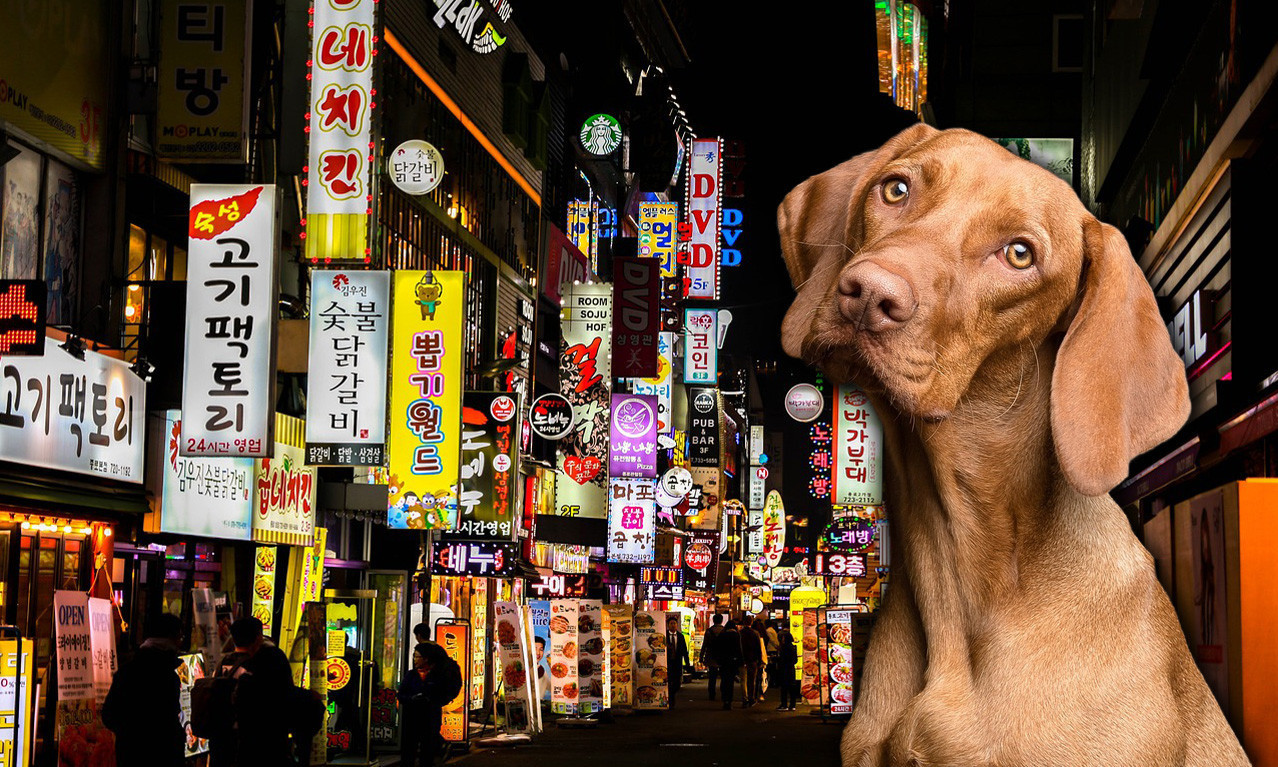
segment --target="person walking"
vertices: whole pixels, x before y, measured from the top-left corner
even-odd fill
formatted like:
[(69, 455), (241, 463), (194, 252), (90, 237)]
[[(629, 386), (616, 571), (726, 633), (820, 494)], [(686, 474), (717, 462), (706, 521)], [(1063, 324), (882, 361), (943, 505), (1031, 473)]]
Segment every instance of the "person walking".
[(181, 663), (178, 656), (183, 624), (177, 615), (162, 613), (147, 624), (146, 638), (132, 659), (121, 667), (116, 673), (101, 710), (102, 723), (115, 734), (116, 764), (121, 765), (151, 765), (155, 767), (181, 767), (185, 761), (185, 733), (181, 720), (180, 687), (176, 670)]
[(747, 708), (756, 704), (758, 696), (758, 675), (763, 655), (762, 646), (758, 633), (751, 627), (749, 618), (745, 617), (741, 621), (739, 632), (740, 642), (742, 649), (743, 699), (743, 708)]
[(780, 704), (777, 711), (795, 711), (796, 703), (795, 680), (794, 675), (798, 660), (797, 647), (789, 630), (783, 628), (778, 631), (779, 647), (772, 685), (780, 690)]
[(690, 665), (690, 657), (686, 641), (682, 633), (679, 629), (680, 619), (675, 615), (670, 615), (667, 619), (667, 662), (669, 693), (669, 706), (672, 710), (676, 706), (677, 694), (682, 684), (682, 679), (685, 665)]
[(724, 628), (714, 639), (714, 656), (717, 661), (721, 688), (722, 707), (726, 710), (732, 707), (735, 677), (742, 662), (742, 645), (741, 636), (734, 624), (729, 622)]
[(766, 693), (764, 682), (767, 674), (768, 658), (765, 623), (760, 619), (755, 619), (752, 628), (759, 637), (760, 653), (760, 662), (756, 676), (756, 703), (764, 701)]
[(280, 714), (292, 710), (294, 686), (291, 667), (286, 655), (265, 637), (261, 620), (250, 616), (238, 619), (231, 625), (231, 635), (236, 650), (222, 661), (218, 674), (236, 679), (232, 702), (235, 725), (233, 744), (218, 744), (218, 758), (210, 760), (213, 765), (233, 764), (237, 767), (277, 767), (294, 764), (289, 740), (291, 719)]
[(444, 744), (441, 734), (442, 708), (456, 698), (463, 685), (461, 669), (440, 645), (434, 642), (424, 642), (416, 644), (413, 654), (413, 668), (407, 672), (398, 689), (397, 697), (402, 708), (402, 720), (401, 767), (430, 767)]
[(720, 613), (714, 613), (711, 618), (711, 625), (706, 629), (701, 646), (700, 657), (701, 663), (707, 667), (708, 685), (708, 696), (710, 701), (714, 701), (716, 697), (716, 678), (719, 671), (719, 667), (714, 648), (716, 638), (724, 629), (723, 623), (724, 615)]
[(778, 664), (779, 638), (776, 622), (773, 618), (766, 621), (764, 634), (766, 657), (766, 672), (770, 688), (775, 685), (776, 668)]

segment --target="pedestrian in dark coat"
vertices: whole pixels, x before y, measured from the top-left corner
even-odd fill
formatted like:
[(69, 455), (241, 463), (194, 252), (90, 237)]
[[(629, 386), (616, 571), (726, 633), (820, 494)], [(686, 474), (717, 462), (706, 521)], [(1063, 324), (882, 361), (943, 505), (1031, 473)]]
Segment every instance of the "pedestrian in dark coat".
[(723, 623), (724, 615), (716, 612), (711, 619), (711, 625), (706, 629), (701, 646), (700, 657), (702, 663), (707, 667), (708, 683), (708, 694), (709, 700), (714, 701), (716, 697), (716, 681), (719, 670), (719, 665), (715, 651), (715, 641), (717, 637), (724, 629)]
[(116, 764), (121, 765), (151, 765), (155, 767), (180, 767), (184, 764), (186, 735), (181, 722), (180, 691), (177, 669), (180, 664), (178, 654), (182, 631), (181, 619), (165, 612), (152, 620), (147, 627), (146, 638), (132, 659), (117, 671), (102, 708), (101, 714), (104, 725), (115, 734)]
[(456, 698), (462, 687), (462, 675), (460, 667), (446, 652), (442, 646), (433, 641), (416, 644), (413, 655), (413, 668), (407, 672), (399, 688), (397, 696), (402, 708), (401, 767), (429, 767), (442, 749), (443, 742), (441, 734), (442, 708)]
[(728, 623), (714, 640), (714, 653), (719, 665), (722, 704), (725, 710), (731, 708), (733, 699), (735, 678), (743, 658), (741, 636), (733, 623)]
[(679, 628), (680, 618), (676, 615), (671, 615), (667, 620), (667, 662), (669, 693), (669, 708), (674, 708), (676, 704), (676, 696), (682, 684), (682, 679), (685, 665), (690, 665), (690, 657), (685, 638)]
[(231, 627), (231, 635), (235, 645), (235, 652), (223, 658), (217, 675), (237, 678), (233, 699), (233, 709), (236, 729), (231, 743), (210, 741), (211, 765), (233, 764), (237, 767), (275, 767), (294, 764), (290, 734), (296, 700), (291, 666), (286, 655), (265, 637), (263, 625), (259, 619), (250, 616), (236, 620)]
[(782, 628), (777, 631), (779, 642), (778, 656), (773, 684), (780, 689), (781, 702), (777, 710), (795, 710), (797, 702), (795, 672), (798, 660), (798, 652), (797, 647), (789, 630)]
[(740, 640), (743, 651), (743, 708), (755, 705), (759, 697), (758, 684), (758, 677), (764, 654), (759, 634), (751, 627), (749, 619), (745, 618), (741, 622), (741, 626), (739, 630)]

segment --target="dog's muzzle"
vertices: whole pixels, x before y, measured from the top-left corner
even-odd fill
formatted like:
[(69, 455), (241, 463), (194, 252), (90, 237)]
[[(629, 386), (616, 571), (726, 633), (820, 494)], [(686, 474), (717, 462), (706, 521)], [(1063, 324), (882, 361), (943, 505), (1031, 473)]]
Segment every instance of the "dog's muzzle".
[(913, 317), (918, 307), (918, 300), (910, 283), (904, 277), (870, 261), (863, 260), (846, 268), (840, 275), (836, 300), (840, 314), (859, 331), (881, 333), (901, 327)]

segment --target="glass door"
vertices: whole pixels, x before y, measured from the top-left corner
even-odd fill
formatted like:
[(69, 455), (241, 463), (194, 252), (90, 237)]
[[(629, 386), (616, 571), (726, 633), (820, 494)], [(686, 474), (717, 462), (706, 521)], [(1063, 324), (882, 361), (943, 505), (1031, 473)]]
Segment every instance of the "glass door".
[(373, 624), (372, 641), (374, 670), (372, 686), (371, 711), (372, 726), (370, 734), (373, 749), (379, 751), (397, 751), (400, 745), (399, 712), (396, 694), (406, 668), (405, 660), (411, 647), (412, 635), (407, 624), (408, 606), (408, 573), (404, 571), (368, 571), (369, 588), (377, 593), (377, 602)]
[(327, 764), (371, 766), (370, 751), (371, 702), (373, 682), (378, 675), (373, 644), (373, 628), (379, 600), (377, 591), (370, 589), (325, 589), (324, 596), (326, 623), (326, 672), (328, 683), (328, 699)]

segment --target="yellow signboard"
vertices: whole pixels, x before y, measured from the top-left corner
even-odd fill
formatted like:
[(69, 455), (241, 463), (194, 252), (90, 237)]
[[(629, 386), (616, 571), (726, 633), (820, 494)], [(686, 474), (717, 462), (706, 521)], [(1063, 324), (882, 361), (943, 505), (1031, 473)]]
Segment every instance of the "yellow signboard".
[(161, 27), (158, 75), (155, 147), (159, 156), (190, 161), (241, 161), (245, 155), (246, 143), (245, 73), (250, 69), (246, 60), (246, 2), (183, 3), (178, 0), (166, 0), (160, 4)]
[(453, 529), (457, 522), (460, 451), (461, 402), (463, 386), (465, 272), (453, 271), (396, 271), (394, 284), (391, 394), (388, 436), (388, 451), (391, 476), (388, 503), (388, 524), (393, 529)]
[(7, 123), (73, 158), (101, 171), (104, 166), (103, 139), (109, 127), (108, 99), (110, 67), (105, 66), (109, 36), (106, 20), (106, 3), (96, 0), (73, 3), (42, 3), (14, 0), (0, 0), (0, 49), (6, 53), (0, 60), (0, 122)]
[[(0, 644), (0, 679), (5, 681), (0, 686), (0, 764), (4, 767), (23, 767), (28, 766), (35, 723), (33, 698), (36, 687), (33, 670), (34, 645), (31, 640), (2, 640)], [(19, 643), (21, 647), (21, 661), (19, 661)]]

